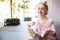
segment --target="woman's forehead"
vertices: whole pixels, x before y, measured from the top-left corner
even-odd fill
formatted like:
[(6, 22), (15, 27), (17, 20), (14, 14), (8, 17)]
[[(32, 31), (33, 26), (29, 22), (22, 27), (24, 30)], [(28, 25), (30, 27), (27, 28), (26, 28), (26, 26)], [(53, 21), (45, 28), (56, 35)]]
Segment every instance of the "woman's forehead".
[(38, 8), (44, 8), (46, 7), (42, 4), (40, 4), (39, 3)]

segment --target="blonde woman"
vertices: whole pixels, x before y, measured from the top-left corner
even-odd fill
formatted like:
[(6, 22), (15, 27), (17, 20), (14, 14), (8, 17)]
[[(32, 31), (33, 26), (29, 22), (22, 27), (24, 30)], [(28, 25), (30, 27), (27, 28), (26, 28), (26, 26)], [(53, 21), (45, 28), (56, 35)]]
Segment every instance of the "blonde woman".
[(29, 27), (28, 30), (29, 32), (33, 39), (34, 38), (38, 38), (38, 40), (57, 40), (56, 32), (55, 27), (54, 21), (50, 18), (49, 19), (46, 15), (48, 14), (48, 7), (47, 2), (42, 3), (44, 2), (38, 4), (38, 13), (40, 17), (39, 18), (37, 22), (35, 22), (33, 27), (30, 25), (27, 26)]

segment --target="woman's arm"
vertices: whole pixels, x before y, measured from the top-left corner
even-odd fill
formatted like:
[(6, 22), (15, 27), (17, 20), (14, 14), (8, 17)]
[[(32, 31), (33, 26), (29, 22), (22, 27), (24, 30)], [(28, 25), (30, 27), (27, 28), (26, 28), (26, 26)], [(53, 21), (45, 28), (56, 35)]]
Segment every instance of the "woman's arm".
[(40, 39), (41, 40), (42, 38), (39, 34), (35, 33), (32, 29), (27, 29), (29, 30), (29, 34), (33, 37), (32, 38), (36, 37)]
[(28, 31), (32, 38), (34, 38), (35, 37), (35, 33), (32, 29), (28, 29)]
[(35, 33), (32, 28), (32, 24), (31, 26), (28, 22), (27, 27), (28, 25), (28, 31), (32, 38), (36, 37), (35, 36)]
[(43, 39), (48, 38), (49, 40), (49, 38), (53, 40), (58, 40), (57, 37), (56, 32), (50, 30), (48, 31), (47, 31), (43, 38)]

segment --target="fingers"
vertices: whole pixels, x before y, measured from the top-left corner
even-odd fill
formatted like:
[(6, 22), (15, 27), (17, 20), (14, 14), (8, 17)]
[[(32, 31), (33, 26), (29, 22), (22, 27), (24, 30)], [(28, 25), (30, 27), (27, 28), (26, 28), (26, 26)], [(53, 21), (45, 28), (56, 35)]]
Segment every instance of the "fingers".
[(32, 26), (28, 24), (27, 26), (30, 27)]
[(35, 33), (31, 30), (29, 30), (29, 33), (32, 37), (33, 39), (35, 37)]
[(28, 27), (32, 27), (31, 26), (28, 22), (27, 25)]

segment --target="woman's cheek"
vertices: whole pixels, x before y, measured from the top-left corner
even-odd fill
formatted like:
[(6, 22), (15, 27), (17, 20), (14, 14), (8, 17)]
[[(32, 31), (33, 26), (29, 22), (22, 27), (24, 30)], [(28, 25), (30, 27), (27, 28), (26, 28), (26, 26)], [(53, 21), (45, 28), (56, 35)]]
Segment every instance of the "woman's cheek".
[(40, 13), (39, 9), (38, 11), (38, 15)]

